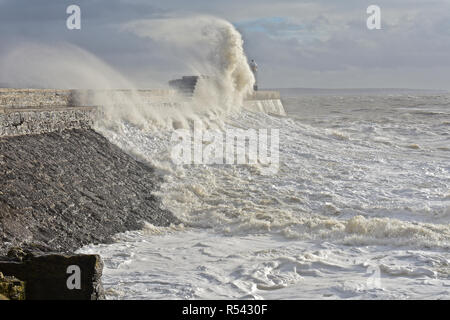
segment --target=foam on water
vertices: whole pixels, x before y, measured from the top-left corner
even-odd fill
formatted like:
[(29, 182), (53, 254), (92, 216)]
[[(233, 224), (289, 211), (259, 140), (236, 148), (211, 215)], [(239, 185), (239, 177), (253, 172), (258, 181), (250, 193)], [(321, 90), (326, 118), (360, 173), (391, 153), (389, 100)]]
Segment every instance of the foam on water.
[[(345, 97), (299, 96), (286, 99), (287, 117), (273, 116), (259, 112), (244, 111), (227, 119), (225, 127), (280, 129), (280, 171), (275, 175), (262, 175), (257, 165), (174, 165), (170, 158), (170, 131), (145, 131), (126, 123), (124, 132), (104, 131), (105, 135), (112, 141), (165, 172), (165, 182), (157, 196), (162, 197), (164, 206), (175, 213), (184, 223), (184, 231), (162, 230), (128, 233), (115, 245), (83, 248), (88, 252), (100, 252), (107, 261), (106, 278), (111, 298), (439, 298), (450, 298), (450, 165), (450, 156), (445, 149), (450, 139), (446, 122), (450, 121), (449, 96), (349, 96)], [(126, 262), (119, 262), (123, 250), (128, 251)], [(379, 273), (374, 279), (368, 272), (373, 269)]]

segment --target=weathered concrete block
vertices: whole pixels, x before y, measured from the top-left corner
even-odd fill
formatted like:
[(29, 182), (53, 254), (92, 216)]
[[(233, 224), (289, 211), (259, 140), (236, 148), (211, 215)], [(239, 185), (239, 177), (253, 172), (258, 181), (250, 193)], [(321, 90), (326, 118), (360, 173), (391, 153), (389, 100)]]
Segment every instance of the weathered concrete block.
[(25, 300), (25, 282), (21, 281), (14, 277), (5, 277), (0, 271), (0, 300)]
[[(99, 255), (73, 255), (51, 254), (41, 254), (37, 255), (29, 254), (20, 260), (14, 260), (3, 258), (6, 260), (0, 262), (0, 272), (8, 276), (12, 276), (25, 282), (25, 297), (29, 300), (95, 300), (104, 298), (104, 294), (101, 279), (103, 267), (103, 263)], [(8, 297), (5, 293), (0, 291), (0, 293)]]

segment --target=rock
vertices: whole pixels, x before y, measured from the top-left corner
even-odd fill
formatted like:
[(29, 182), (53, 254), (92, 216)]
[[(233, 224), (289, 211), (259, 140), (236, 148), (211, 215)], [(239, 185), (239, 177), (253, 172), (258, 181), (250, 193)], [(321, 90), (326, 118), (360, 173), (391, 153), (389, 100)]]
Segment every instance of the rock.
[(25, 283), (14, 277), (6, 276), (6, 277), (0, 272), (0, 300), (25, 300), (25, 292), (26, 290)]
[(19, 260), (11, 261), (11, 257), (5, 261), (0, 261), (0, 271), (5, 275), (22, 280), (16, 283), (20, 288), (19, 284), (25, 282), (25, 295), (18, 295), (21, 291), (14, 291), (17, 295), (6, 294), (9, 292), (0, 290), (0, 294), (2, 294), (9, 298), (18, 297), (26, 297), (27, 300), (93, 300), (104, 299), (104, 293), (101, 281), (103, 267), (103, 263), (99, 255), (83, 255), (39, 254), (27, 254), (22, 261)]
[(27, 253), (21, 248), (17, 247), (12, 247), (8, 252), (7, 257), (13, 260), (20, 261), (21, 261), (26, 257)]

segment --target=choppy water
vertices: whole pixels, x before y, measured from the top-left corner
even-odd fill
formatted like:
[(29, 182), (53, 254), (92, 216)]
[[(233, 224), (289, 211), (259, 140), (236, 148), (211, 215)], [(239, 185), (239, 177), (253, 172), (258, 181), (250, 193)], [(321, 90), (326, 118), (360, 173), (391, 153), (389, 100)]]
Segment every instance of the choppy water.
[(165, 174), (165, 182), (158, 194), (163, 200), (164, 205), (184, 221), (184, 225), (166, 229), (149, 226), (144, 230), (120, 235), (116, 244), (84, 247), (81, 251), (100, 253), (105, 260), (104, 283), (110, 299), (151, 299), (268, 298), (275, 299), (326, 298), (450, 298), (450, 94), (401, 93), (310, 95), (291, 91), (285, 93), (284, 104), (288, 115), (284, 117), (245, 111), (228, 119), (228, 126), (244, 128), (280, 128), (280, 169), (276, 175), (262, 175), (258, 166), (193, 165), (175, 166), (169, 156), (170, 132), (143, 131), (128, 125), (123, 133), (103, 132), (110, 140), (154, 165)]

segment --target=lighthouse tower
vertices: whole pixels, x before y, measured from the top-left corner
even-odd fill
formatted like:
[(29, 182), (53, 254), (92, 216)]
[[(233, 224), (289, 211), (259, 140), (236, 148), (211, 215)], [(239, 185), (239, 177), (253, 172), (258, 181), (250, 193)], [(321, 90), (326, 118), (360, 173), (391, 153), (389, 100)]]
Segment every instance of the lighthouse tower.
[(252, 59), (250, 63), (250, 67), (252, 72), (253, 72), (255, 78), (254, 91), (257, 91), (258, 89), (258, 82), (257, 77), (258, 67), (254, 59)]

